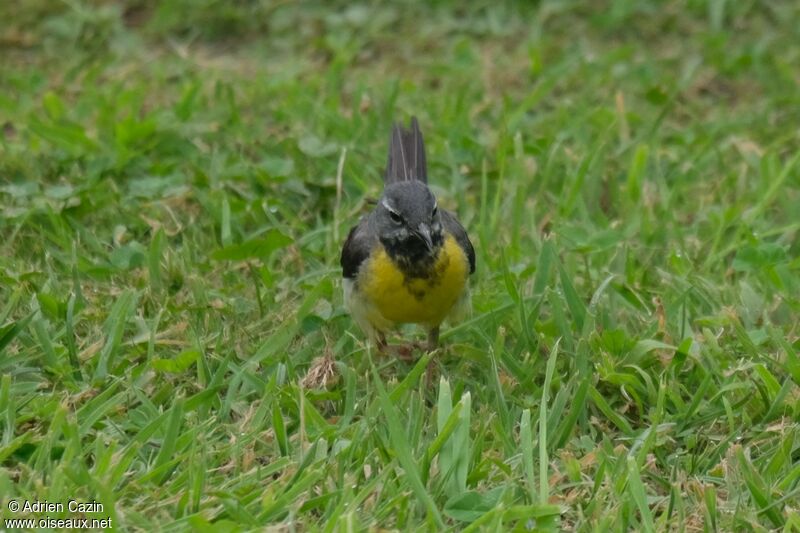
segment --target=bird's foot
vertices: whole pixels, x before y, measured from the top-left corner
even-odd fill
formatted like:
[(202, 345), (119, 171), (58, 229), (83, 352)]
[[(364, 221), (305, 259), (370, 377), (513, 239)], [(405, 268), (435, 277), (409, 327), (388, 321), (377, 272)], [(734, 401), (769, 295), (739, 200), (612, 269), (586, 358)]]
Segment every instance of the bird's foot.
[(390, 345), (387, 341), (384, 335), (380, 335), (376, 340), (377, 347), (379, 352), (386, 355), (392, 355), (408, 363), (416, 361), (415, 350), (424, 353), (432, 352), (438, 349), (438, 327), (430, 332), (426, 342), (414, 341), (404, 344)]
[(380, 336), (377, 340), (377, 348), (381, 354), (394, 356), (406, 362), (413, 362), (415, 358), (414, 355), (414, 351), (420, 348), (420, 344), (415, 342), (407, 344), (390, 344), (386, 341), (385, 336)]
[(387, 344), (383, 346), (381, 351), (386, 354), (392, 355), (405, 362), (411, 363), (417, 360), (417, 353), (419, 352), (424, 353), (429, 351), (427, 343), (418, 342), (414, 341), (409, 343), (392, 345)]
[(394, 352), (397, 357), (405, 362), (410, 363), (415, 360), (414, 352), (417, 347), (415, 342), (408, 344), (404, 344), (393, 346)]

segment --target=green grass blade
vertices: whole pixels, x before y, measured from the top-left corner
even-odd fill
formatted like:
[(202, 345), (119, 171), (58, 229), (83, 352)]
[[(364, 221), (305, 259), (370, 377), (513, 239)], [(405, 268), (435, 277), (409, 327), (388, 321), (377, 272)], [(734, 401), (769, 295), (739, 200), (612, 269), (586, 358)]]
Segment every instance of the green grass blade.
[(379, 403), (387, 424), (392, 443), (408, 480), (411, 489), (428, 511), (438, 527), (443, 527), (442, 518), (435, 503), (423, 484), (404, 429), (400, 421), (400, 417), (390, 399), (373, 363), (371, 363), (371, 371), (374, 383), (377, 390)]
[(520, 446), (522, 454), (524, 468), (530, 499), (533, 503), (538, 500), (534, 469), (533, 437), (531, 423), (531, 414), (529, 409), (525, 409), (522, 413), (520, 424)]
[(545, 380), (542, 389), (541, 401), (539, 411), (539, 504), (543, 505), (547, 504), (549, 499), (548, 450), (547, 411), (548, 413), (549, 392), (555, 368), (555, 364), (558, 356), (560, 342), (559, 338), (552, 348), (548, 360), (546, 368)]
[(106, 341), (99, 355), (94, 375), (95, 380), (103, 380), (108, 376), (109, 368), (113, 363), (113, 358), (116, 354), (121, 343), (128, 319), (132, 316), (138, 297), (136, 291), (127, 291), (120, 296), (116, 301), (113, 306), (104, 325), (104, 330), (106, 334)]
[(639, 468), (634, 457), (627, 457), (628, 490), (638, 509), (641, 517), (641, 530), (650, 533), (654, 533), (656, 530), (651, 511), (648, 502), (646, 491), (639, 474)]

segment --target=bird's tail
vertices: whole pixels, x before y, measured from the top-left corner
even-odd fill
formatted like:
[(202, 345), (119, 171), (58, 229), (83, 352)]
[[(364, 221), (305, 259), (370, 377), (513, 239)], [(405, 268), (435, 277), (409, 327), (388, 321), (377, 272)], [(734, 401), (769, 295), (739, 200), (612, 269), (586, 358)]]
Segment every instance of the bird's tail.
[(427, 183), (427, 174), (425, 150), (423, 138), (416, 117), (411, 117), (410, 129), (405, 129), (398, 123), (394, 124), (391, 135), (388, 159), (384, 180), (386, 184), (403, 181), (411, 181), (416, 180)]

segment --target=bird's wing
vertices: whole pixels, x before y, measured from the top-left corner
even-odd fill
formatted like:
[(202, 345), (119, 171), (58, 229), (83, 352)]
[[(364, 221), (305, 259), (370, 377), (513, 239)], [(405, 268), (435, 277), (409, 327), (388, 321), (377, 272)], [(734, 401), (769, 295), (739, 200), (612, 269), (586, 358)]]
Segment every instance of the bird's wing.
[(351, 279), (355, 278), (360, 266), (369, 255), (371, 250), (375, 243), (375, 236), (370, 230), (369, 217), (365, 215), (356, 226), (351, 229), (341, 251), (340, 264), (343, 270), (343, 277)]
[(466, 254), (469, 262), (470, 270), (470, 274), (474, 273), (476, 260), (475, 255), (475, 251), (466, 231), (457, 219), (455, 215), (446, 210), (440, 209), (440, 216), (445, 229), (454, 237)]

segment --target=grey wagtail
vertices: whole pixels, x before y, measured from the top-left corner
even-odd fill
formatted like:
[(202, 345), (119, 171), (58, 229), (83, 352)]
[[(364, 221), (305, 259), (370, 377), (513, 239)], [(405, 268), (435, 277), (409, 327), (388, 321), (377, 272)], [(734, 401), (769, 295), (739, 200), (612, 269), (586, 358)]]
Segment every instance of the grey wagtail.
[(354, 320), (369, 338), (382, 351), (387, 350), (386, 333), (400, 324), (410, 323), (422, 325), (428, 331), (427, 350), (437, 348), (440, 326), (446, 318), (457, 319), (468, 311), (470, 306), (468, 279), (475, 269), (475, 253), (466, 231), (453, 214), (437, 206), (436, 198), (428, 187), (425, 148), (417, 120), (412, 118), (409, 130), (395, 123), (391, 134), (387, 166), (384, 175), (384, 190), (374, 210), (363, 217), (351, 230), (344, 244), (340, 261), (343, 271), (345, 305)]

